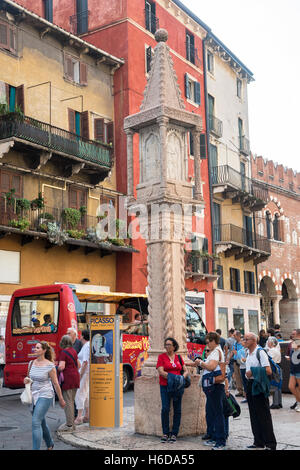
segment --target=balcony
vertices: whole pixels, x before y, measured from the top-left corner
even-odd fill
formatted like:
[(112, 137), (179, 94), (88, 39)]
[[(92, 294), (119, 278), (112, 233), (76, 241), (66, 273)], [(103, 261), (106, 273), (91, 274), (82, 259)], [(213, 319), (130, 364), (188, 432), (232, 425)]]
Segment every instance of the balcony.
[(218, 279), (218, 277), (214, 269), (214, 261), (210, 255), (207, 256), (199, 251), (192, 250), (186, 252), (185, 257), (185, 278), (187, 279), (191, 278), (195, 282), (206, 279), (209, 282), (213, 282)]
[(222, 165), (224, 166), (212, 167), (211, 172), (211, 178), (214, 194), (222, 192), (225, 199), (227, 198), (232, 199), (232, 203), (239, 203), (244, 207), (252, 211), (260, 211), (267, 203), (269, 198), (269, 194), (267, 189), (255, 183), (252, 179), (247, 177), (241, 173), (227, 165)]
[[(31, 155), (31, 161), (29, 165), (31, 169), (39, 168), (42, 163), (42, 157), (43, 151), (48, 153), (49, 160), (54, 155), (58, 156), (61, 163), (61, 156), (68, 158), (64, 163), (65, 171), (63, 176), (68, 177), (72, 176), (73, 172), (77, 172), (81, 170), (86, 171), (90, 175), (92, 184), (97, 184), (105, 178), (111, 170), (112, 164), (112, 147), (108, 145), (80, 137), (67, 131), (29, 117), (13, 113), (0, 116), (0, 143), (4, 140), (11, 140), (15, 150), (19, 149), (28, 153)], [(81, 166), (77, 165), (81, 162)]]
[(240, 227), (230, 224), (223, 225), (215, 225), (213, 229), (214, 231), (214, 239), (216, 247), (216, 252), (219, 253), (224, 252), (226, 258), (234, 255), (236, 260), (243, 258), (245, 262), (253, 260), (254, 264), (258, 264), (268, 259), (271, 254), (271, 247), (270, 240), (257, 234), (258, 233), (251, 232)]
[(249, 156), (250, 154), (250, 143), (248, 139), (244, 136), (239, 135), (239, 149), (242, 154), (246, 156)]
[(96, 230), (99, 224), (101, 218), (94, 215), (88, 215), (74, 209), (71, 210), (77, 212), (77, 218), (74, 218), (74, 212), (69, 219), (66, 215), (69, 208), (64, 209), (45, 206), (41, 207), (30, 207), (25, 209), (18, 206), (17, 199), (12, 203), (8, 203), (4, 196), (0, 201), (0, 238), (6, 237), (13, 234), (21, 236), (21, 246), (39, 239), (45, 241), (45, 248), (48, 249), (58, 246), (66, 246), (69, 252), (77, 249), (84, 248), (86, 255), (95, 251), (100, 251), (101, 257), (116, 252), (132, 253), (137, 251), (129, 244), (130, 240), (118, 238), (118, 226), (116, 223), (116, 238), (113, 239), (107, 238), (100, 239), (97, 235)]
[(210, 133), (214, 135), (215, 137), (220, 138), (222, 137), (223, 133), (223, 122), (219, 119), (213, 115), (210, 114), (208, 117), (208, 121), (209, 129)]

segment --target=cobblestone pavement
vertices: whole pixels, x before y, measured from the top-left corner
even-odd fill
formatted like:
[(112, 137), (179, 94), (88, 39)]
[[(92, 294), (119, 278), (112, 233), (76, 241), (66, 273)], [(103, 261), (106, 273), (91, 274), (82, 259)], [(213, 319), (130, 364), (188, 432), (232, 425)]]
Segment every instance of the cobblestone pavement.
[[(159, 438), (139, 435), (134, 432), (134, 406), (129, 406), (124, 408), (124, 424), (122, 428), (116, 429), (106, 429), (102, 428), (95, 430), (84, 424), (80, 426), (72, 433), (60, 433), (58, 430), (58, 436), (66, 443), (76, 446), (91, 449), (116, 450), (167, 450), (171, 448), (174, 450), (210, 450), (210, 447), (204, 447), (201, 437), (185, 437), (179, 438), (175, 444), (161, 444)], [(287, 394), (283, 396), (284, 409), (271, 410), (275, 434), (278, 443), (277, 450), (300, 450), (300, 414), (289, 408), (294, 402), (293, 396)], [(241, 404), (242, 411), (240, 417), (236, 419), (230, 418), (230, 435), (228, 441), (228, 450), (244, 450), (246, 446), (251, 445), (253, 441), (250, 425), (249, 413), (247, 404)]]

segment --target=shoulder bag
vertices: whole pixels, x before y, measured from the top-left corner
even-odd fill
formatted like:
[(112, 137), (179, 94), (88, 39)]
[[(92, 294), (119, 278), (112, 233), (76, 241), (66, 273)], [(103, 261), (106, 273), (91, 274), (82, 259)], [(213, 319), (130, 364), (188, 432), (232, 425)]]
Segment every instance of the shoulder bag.
[[(188, 388), (191, 384), (191, 378), (189, 374), (185, 377), (185, 383), (184, 388)], [(178, 358), (180, 363), (182, 367), (180, 374), (181, 373), (182, 376), (184, 374), (183, 365), (182, 359), (180, 355), (178, 355)]]
[(222, 358), (220, 350), (218, 350), (219, 356), (219, 364), (221, 372), (221, 373), (222, 374), (215, 376), (214, 383), (217, 384), (224, 382), (226, 377), (226, 366), (225, 362), (221, 362), (221, 358)]
[(25, 384), (25, 388), (20, 397), (22, 404), (29, 405), (33, 404), (32, 403), (32, 396), (31, 387), (32, 381), (29, 377), (30, 370), (33, 363), (33, 361), (31, 361), (28, 368), (27, 377), (30, 381), (29, 383)]

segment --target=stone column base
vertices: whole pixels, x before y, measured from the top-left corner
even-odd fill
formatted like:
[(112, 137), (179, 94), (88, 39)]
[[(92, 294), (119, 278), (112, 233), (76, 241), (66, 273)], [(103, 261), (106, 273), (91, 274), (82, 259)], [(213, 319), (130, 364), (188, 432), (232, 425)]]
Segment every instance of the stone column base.
[[(152, 377), (143, 376), (136, 379), (134, 384), (135, 406), (135, 432), (146, 435), (162, 436), (161, 415), (161, 402), (159, 382), (158, 376)], [(182, 401), (182, 412), (179, 436), (194, 436), (206, 433), (205, 405), (206, 399), (202, 389), (198, 388), (199, 376), (191, 376), (191, 386), (185, 390)], [(173, 416), (172, 404), (171, 402), (170, 423), (171, 428)]]

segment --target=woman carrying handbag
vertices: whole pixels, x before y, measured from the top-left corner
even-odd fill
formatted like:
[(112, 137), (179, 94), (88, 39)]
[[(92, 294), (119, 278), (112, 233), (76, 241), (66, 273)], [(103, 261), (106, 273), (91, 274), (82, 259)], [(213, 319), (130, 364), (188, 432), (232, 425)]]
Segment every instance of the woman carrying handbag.
[(36, 359), (29, 364), (28, 375), (24, 380), (25, 385), (32, 381), (31, 391), (32, 393), (32, 430), (33, 450), (39, 450), (41, 446), (42, 438), (44, 439), (48, 450), (53, 450), (54, 444), (46, 419), (46, 415), (52, 403), (54, 406), (54, 387), (58, 397), (60, 406), (64, 409), (65, 403), (63, 398), (61, 389), (58, 383), (56, 369), (54, 363), (53, 351), (46, 341), (42, 341), (36, 344), (35, 349)]
[(195, 362), (199, 367), (203, 369), (202, 384), (203, 390), (206, 396), (206, 417), (207, 427), (206, 440), (203, 445), (211, 446), (213, 450), (226, 450), (225, 420), (223, 410), (223, 402), (225, 391), (225, 381), (226, 369), (223, 351), (219, 345), (220, 341), (220, 336), (215, 332), (210, 332), (206, 337), (206, 343), (209, 349), (209, 353), (205, 361), (197, 359)]

